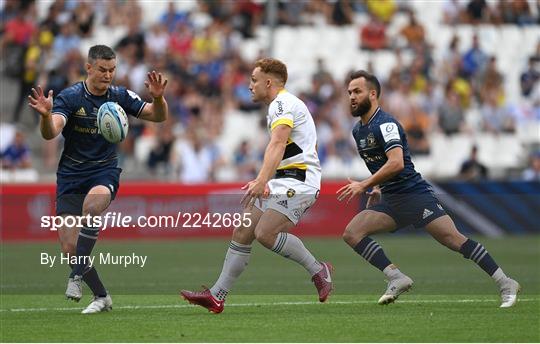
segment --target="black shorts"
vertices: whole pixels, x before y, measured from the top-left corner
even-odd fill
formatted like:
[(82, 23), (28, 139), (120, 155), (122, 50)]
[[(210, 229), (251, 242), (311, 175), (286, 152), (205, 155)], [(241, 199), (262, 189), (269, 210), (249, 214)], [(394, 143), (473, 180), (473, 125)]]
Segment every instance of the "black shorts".
[(447, 214), (436, 196), (430, 190), (426, 189), (425, 191), (417, 193), (383, 195), (381, 202), (368, 208), (370, 210), (381, 212), (386, 214), (393, 218), (397, 225), (397, 229), (403, 228), (412, 225), (417, 228), (422, 228), (434, 220)]
[(101, 171), (89, 175), (71, 176), (68, 178), (57, 176), (56, 204), (56, 215), (68, 214), (71, 215), (82, 215), (82, 209), (84, 200), (88, 192), (95, 186), (102, 185), (108, 188), (111, 192), (111, 200), (114, 200), (119, 187), (119, 181), (121, 168), (108, 168)]

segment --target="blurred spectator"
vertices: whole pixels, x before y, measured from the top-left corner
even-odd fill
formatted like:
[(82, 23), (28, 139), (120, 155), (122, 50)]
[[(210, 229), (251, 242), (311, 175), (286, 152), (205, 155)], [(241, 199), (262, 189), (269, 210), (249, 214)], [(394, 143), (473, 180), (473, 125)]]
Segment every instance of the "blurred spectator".
[(306, 9), (308, 3), (303, 1), (298, 1), (278, 0), (278, 25), (283, 25), (296, 26), (301, 24), (302, 15)]
[(427, 132), (430, 127), (430, 120), (428, 116), (424, 113), (420, 111), (416, 108), (412, 115), (410, 119), (405, 123), (404, 128), (407, 134), (408, 145), (411, 155), (425, 155), (429, 154), (430, 150), (429, 139), (428, 141)]
[(467, 19), (470, 24), (475, 24), (486, 23), (490, 21), (492, 14), (488, 4), (485, 0), (470, 0), (466, 7), (466, 11)]
[(533, 181), (540, 182), (540, 151), (539, 151), (532, 153), (529, 160), (529, 164), (528, 168), (523, 171), (522, 175), (522, 179), (526, 181)]
[(157, 142), (153, 148), (150, 152), (148, 159), (147, 165), (149, 168), (151, 173), (155, 173), (156, 169), (159, 165), (163, 165), (165, 174), (168, 174), (170, 167), (170, 163), (171, 153), (175, 138), (172, 132), (172, 126), (166, 124), (162, 126), (162, 127), (157, 136)]
[(151, 26), (149, 31), (145, 34), (145, 46), (150, 54), (155, 57), (159, 57), (164, 56), (167, 52), (167, 48), (169, 44), (169, 35), (167, 31), (165, 26), (158, 23), (156, 23)]
[(331, 24), (339, 26), (348, 25), (352, 24), (353, 20), (352, 16), (353, 12), (350, 1), (348, 0), (335, 0), (332, 7), (331, 18)]
[(370, 21), (361, 28), (360, 35), (361, 49), (371, 50), (375, 50), (384, 49), (388, 48), (388, 43), (386, 35), (386, 27), (382, 21), (375, 15), (371, 14), (370, 17)]
[(188, 19), (188, 15), (186, 13), (180, 12), (176, 10), (174, 1), (169, 1), (168, 4), (167, 11), (160, 17), (159, 22), (166, 28), (169, 33), (171, 33), (181, 24), (187, 24)]
[(531, 12), (529, 4), (527, 0), (514, 0), (510, 1), (506, 0), (499, 0), (497, 7), (497, 13), (499, 21), (506, 24), (510, 24), (525, 25), (534, 23), (534, 18)]
[(471, 48), (463, 55), (462, 62), (463, 71), (467, 77), (472, 78), (478, 74), (483, 72), (487, 61), (487, 56), (481, 48), (478, 35), (474, 33)]
[(85, 1), (80, 1), (75, 9), (73, 13), (74, 20), (82, 37), (86, 38), (91, 36), (93, 28), (94, 22), (94, 10), (92, 6), (91, 2)]
[(2, 154), (2, 169), (23, 169), (31, 167), (30, 152), (29, 148), (25, 141), (24, 133), (17, 131), (15, 137), (13, 141)]
[(444, 99), (441, 105), (438, 110), (438, 123), (439, 127), (444, 134), (448, 135), (452, 135), (462, 131), (464, 126), (464, 111), (461, 105), (458, 94), (450, 87), (447, 87)]
[(140, 25), (140, 22), (133, 18), (128, 21), (128, 31), (126, 35), (120, 39), (115, 48), (117, 50), (121, 50), (129, 46), (134, 46), (135, 50), (130, 52), (136, 60), (136, 62), (142, 61), (144, 59), (145, 47), (145, 34)]
[(425, 34), (424, 27), (418, 22), (416, 17), (414, 11), (410, 10), (408, 14), (409, 18), (409, 22), (400, 30), (400, 34), (405, 38), (407, 42), (407, 46), (409, 47), (413, 46), (417, 44), (424, 44), (425, 38)]
[(191, 130), (186, 133), (187, 139), (176, 142), (175, 147), (174, 157), (178, 172), (180, 181), (184, 183), (199, 183), (215, 181), (215, 175), (217, 164), (220, 158), (212, 147), (205, 132), (201, 128), (196, 130)]
[(462, 5), (459, 0), (445, 0), (442, 10), (443, 10), (443, 20), (444, 24), (451, 25), (455, 25), (461, 23), (463, 20), (463, 9)]
[(24, 54), (27, 47), (30, 42), (32, 36), (36, 30), (35, 24), (35, 19), (32, 18), (31, 5), (23, 6), (21, 3), (14, 16), (3, 25), (3, 33), (0, 37), (0, 50), (3, 61), (2, 70), (10, 77), (17, 78), (21, 77), (24, 70)]
[[(18, 123), (22, 113), (26, 109), (25, 105), (27, 101), (27, 97), (30, 93), (32, 88), (38, 83), (38, 80), (42, 75), (47, 64), (47, 60), (50, 60), (51, 51), (50, 49), (54, 38), (51, 32), (44, 30), (42, 31), (36, 31), (33, 35), (24, 57), (24, 72), (22, 76), (19, 80), (19, 94), (15, 106), (13, 114), (13, 122)], [(38, 124), (38, 116), (34, 114), (34, 124)]]
[(488, 175), (488, 171), (487, 167), (478, 161), (477, 153), (478, 155), (478, 148), (475, 144), (471, 150), (470, 157), (462, 163), (460, 170), (459, 177), (464, 180), (469, 181), (475, 181), (480, 180), (487, 179)]
[(484, 103), (481, 108), (482, 117), (483, 121), (483, 126), (484, 130), (494, 133), (510, 133), (515, 132), (515, 124), (514, 120), (511, 116), (507, 108), (501, 104), (496, 94), (492, 92), (488, 94), (486, 99)]
[(528, 61), (528, 68), (521, 74), (520, 79), (521, 94), (525, 97), (529, 97), (531, 95), (532, 91), (537, 83), (540, 79), (540, 60), (535, 57), (531, 56)]
[(500, 103), (504, 102), (504, 96), (503, 77), (501, 72), (497, 68), (497, 60), (495, 56), (490, 57), (484, 72), (481, 76), (479, 82), (479, 90), (478, 90), (481, 101), (484, 102), (491, 93), (498, 101)]
[(74, 22), (68, 20), (68, 21), (63, 24), (60, 29), (60, 34), (55, 38), (52, 49), (54, 57), (57, 63), (56, 68), (62, 66), (67, 54), (71, 53), (73, 51), (80, 52), (81, 40), (77, 32), (77, 29)]
[(397, 9), (397, 3), (393, 0), (366, 0), (366, 4), (368, 11), (380, 19), (383, 23), (388, 24), (392, 20), (393, 16)]
[(240, 181), (248, 181), (252, 180), (256, 178), (257, 172), (258, 161), (256, 156), (252, 150), (251, 150), (249, 142), (244, 139), (236, 149), (234, 153), (233, 163), (237, 171), (238, 179)]

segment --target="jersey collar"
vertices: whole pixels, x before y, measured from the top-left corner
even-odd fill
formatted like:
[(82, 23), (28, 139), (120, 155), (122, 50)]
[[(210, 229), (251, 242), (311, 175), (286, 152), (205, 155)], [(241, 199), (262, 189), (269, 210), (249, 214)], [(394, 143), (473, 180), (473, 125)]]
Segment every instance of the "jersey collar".
[(366, 126), (368, 125), (373, 121), (380, 111), (380, 107), (378, 107), (375, 112), (373, 116), (370, 119), (365, 125)]
[[(82, 82), (85, 95), (95, 97), (103, 97), (101, 96), (97, 96), (91, 93), (88, 88), (86, 84), (86, 81), (83, 80)], [(103, 96), (106, 96), (108, 99), (110, 96), (110, 87), (108, 87), (106, 94)]]

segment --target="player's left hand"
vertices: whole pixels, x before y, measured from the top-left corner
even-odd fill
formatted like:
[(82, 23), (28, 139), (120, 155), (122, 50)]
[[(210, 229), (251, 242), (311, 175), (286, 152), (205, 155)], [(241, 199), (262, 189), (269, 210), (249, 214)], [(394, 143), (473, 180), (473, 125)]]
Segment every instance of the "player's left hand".
[(359, 194), (363, 194), (369, 188), (364, 183), (360, 181), (356, 181), (352, 180), (349, 177), (349, 184), (344, 186), (337, 191), (338, 197), (337, 196), (338, 201), (341, 201), (348, 197), (347, 202), (348, 204), (352, 198)]
[(165, 88), (167, 84), (168, 80), (161, 75), (163, 74), (153, 71), (148, 73), (148, 80), (145, 81), (145, 85), (149, 92), (153, 98), (159, 98), (163, 96)]
[(266, 198), (269, 194), (269, 190), (266, 184), (258, 179), (254, 179), (256, 180), (251, 181), (245, 185), (240, 189), (247, 190), (244, 195), (241, 201), (242, 206), (251, 210), (253, 206), (258, 199), (259, 205), (262, 206), (262, 198)]

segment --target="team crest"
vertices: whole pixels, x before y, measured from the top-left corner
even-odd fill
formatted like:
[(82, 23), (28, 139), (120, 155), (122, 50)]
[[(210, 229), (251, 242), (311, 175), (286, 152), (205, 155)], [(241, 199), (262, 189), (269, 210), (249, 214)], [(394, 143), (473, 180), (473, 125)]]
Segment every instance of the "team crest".
[(375, 145), (376, 143), (375, 138), (373, 133), (370, 133), (367, 137), (367, 143), (368, 147), (376, 146)]
[(291, 189), (288, 189), (286, 194), (288, 198), (292, 198), (295, 194), (296, 193), (294, 189), (290, 188)]

